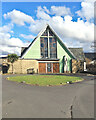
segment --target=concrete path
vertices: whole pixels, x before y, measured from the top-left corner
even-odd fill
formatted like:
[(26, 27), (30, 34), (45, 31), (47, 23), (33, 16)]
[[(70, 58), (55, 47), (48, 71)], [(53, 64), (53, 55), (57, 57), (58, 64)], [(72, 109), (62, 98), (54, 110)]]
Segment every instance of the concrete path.
[(14, 82), (6, 80), (6, 77), (9, 75), (4, 75), (2, 79), (3, 87), (2, 85), (3, 91), (3, 99), (2, 97), (3, 102), (2, 107), (3, 109), (2, 114), (3, 118), (94, 118), (94, 76), (82, 76), (85, 80), (81, 82), (72, 84), (68, 84), (64, 86), (47, 87), (27, 85), (26, 84)]

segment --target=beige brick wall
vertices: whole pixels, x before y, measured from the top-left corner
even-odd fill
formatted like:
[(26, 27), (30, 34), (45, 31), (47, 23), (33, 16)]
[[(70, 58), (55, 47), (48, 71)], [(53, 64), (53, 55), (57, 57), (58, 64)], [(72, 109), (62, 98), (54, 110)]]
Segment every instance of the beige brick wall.
[[(36, 60), (30, 60), (26, 59), (28, 60), (22, 59), (18, 59), (18, 61), (15, 61), (13, 64), (13, 73), (17, 73), (15, 74), (19, 73), (17, 74), (23, 74), (21, 73), (26, 74), (27, 73), (27, 69), (35, 68), (34, 69), (35, 73), (37, 73), (39, 67), (38, 66), (38, 61)], [(72, 61), (72, 73), (82, 72), (84, 69), (84, 62), (75, 60), (74, 58)], [(10, 65), (8, 71), (8, 73), (12, 73), (12, 64), (9, 62), (7, 62), (7, 59), (3, 59), (2, 62), (2, 64), (7, 66), (8, 63)]]
[(84, 62), (79, 60), (80, 61), (78, 61), (74, 59), (72, 59), (72, 73), (74, 73), (83, 72), (84, 70)]
[[(13, 73), (17, 73), (15, 74), (19, 73), (23, 73), (23, 74), (27, 73), (27, 69), (35, 68), (34, 69), (35, 73), (37, 73), (38, 65), (38, 64), (37, 60), (31, 60), (19, 59), (19, 60), (14, 62), (13, 65)], [(8, 73), (12, 73), (12, 64), (8, 63), (10, 64), (9, 70), (8, 68)]]

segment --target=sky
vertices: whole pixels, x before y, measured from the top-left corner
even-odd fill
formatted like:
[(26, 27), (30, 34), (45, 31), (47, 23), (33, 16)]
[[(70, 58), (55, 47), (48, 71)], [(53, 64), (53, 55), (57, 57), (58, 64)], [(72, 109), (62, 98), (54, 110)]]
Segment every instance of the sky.
[(90, 1), (86, 0), (82, 2), (2, 2), (2, 25), (0, 28), (0, 55), (5, 55), (13, 53), (15, 53), (18, 55), (22, 54), (21, 53), (21, 47), (28, 46), (46, 24), (49, 24), (61, 39), (67, 47), (77, 48), (78, 47), (83, 47), (84, 52), (93, 52), (94, 48), (91, 46), (93, 46), (94, 38), (94, 2), (89, 0)]

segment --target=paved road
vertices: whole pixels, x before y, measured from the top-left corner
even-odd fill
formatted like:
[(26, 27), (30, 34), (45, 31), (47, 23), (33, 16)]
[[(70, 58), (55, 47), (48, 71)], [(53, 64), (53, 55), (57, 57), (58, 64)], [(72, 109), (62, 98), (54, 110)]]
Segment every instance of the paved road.
[(4, 78), (8, 77), (4, 75), (2, 80), (3, 84), (2, 89), (3, 87), (3, 99), (2, 97), (3, 103), (2, 107), (3, 109), (2, 114), (3, 118), (72, 118), (70, 117), (77, 118), (94, 118), (94, 77), (92, 76), (82, 76), (85, 80), (79, 83), (69, 84), (68, 84), (64, 86), (47, 87), (41, 86), (33, 86), (15, 82), (9, 81)]

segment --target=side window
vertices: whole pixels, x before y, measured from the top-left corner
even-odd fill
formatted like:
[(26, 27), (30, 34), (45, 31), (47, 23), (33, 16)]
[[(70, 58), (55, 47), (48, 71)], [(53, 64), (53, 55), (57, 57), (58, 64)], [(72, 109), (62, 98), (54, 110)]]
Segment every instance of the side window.
[(47, 63), (47, 72), (51, 72), (51, 63)]
[(57, 58), (57, 45), (56, 38), (54, 36), (53, 38), (49, 38), (50, 48), (50, 58)]
[(48, 57), (48, 38), (40, 38), (41, 42), (41, 57), (44, 58)]

